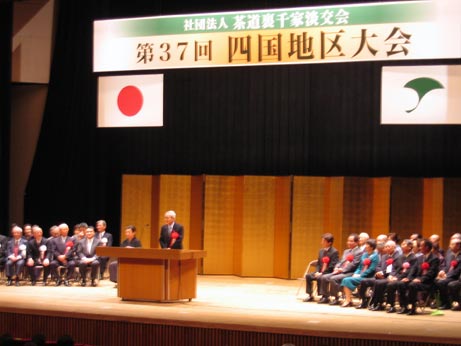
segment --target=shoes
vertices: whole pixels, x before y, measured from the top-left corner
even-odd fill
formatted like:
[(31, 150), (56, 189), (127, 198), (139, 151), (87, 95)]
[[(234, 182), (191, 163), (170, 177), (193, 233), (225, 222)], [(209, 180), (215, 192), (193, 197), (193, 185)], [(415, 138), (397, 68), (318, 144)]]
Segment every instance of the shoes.
[(368, 310), (372, 311), (380, 311), (384, 310), (383, 306), (381, 304), (377, 304), (375, 305)]
[(47, 286), (47, 282), (45, 279), (43, 282), (43, 286)]
[(82, 281), (81, 284), (82, 287), (85, 287), (86, 285), (86, 281)]
[(340, 301), (336, 298), (330, 302), (329, 305), (339, 305), (340, 303)]
[(446, 310), (450, 309), (450, 306), (444, 304), (440, 306), (437, 308), (440, 310)]
[(344, 307), (352, 307), (353, 305), (352, 301), (346, 302), (346, 301), (344, 302), (339, 306)]
[(367, 304), (366, 300), (364, 300), (361, 302), (362, 303), (358, 305), (354, 308), (359, 309), (363, 309), (367, 308), (368, 304)]
[(308, 295), (307, 297), (303, 299), (303, 302), (310, 302), (314, 300), (312, 296)]
[(461, 305), (459, 304), (454, 306), (450, 309), (453, 311), (461, 311)]
[(430, 308), (433, 309), (437, 309), (437, 304), (436, 300), (433, 300), (430, 304)]
[(68, 280), (64, 280), (64, 285), (68, 287), (69, 285), (70, 287), (70, 284)]
[(413, 308), (412, 309), (408, 311), (407, 315), (416, 315), (416, 310), (417, 309)]
[(35, 286), (36, 285), (36, 281), (34, 280), (32, 280), (31, 283), (32, 286)]
[(15, 286), (19, 286), (19, 280), (17, 277), (15, 281)]
[(12, 285), (12, 281), (13, 280), (9, 279), (7, 280), (7, 284), (5, 285), (10, 286)]
[(56, 283), (56, 286), (60, 286), (62, 282), (61, 278), (60, 280), (59, 278)]
[(409, 309), (405, 307), (406, 308), (399, 308), (401, 309), (397, 311), (397, 314), (406, 314), (410, 311)]
[(100, 280), (103, 280), (103, 274), (100, 274), (99, 277)]
[(393, 313), (397, 312), (397, 309), (393, 306), (391, 306), (387, 312), (388, 313)]
[(91, 285), (92, 287), (96, 287), (97, 285), (96, 281), (95, 280), (91, 280)]
[(320, 304), (328, 304), (329, 302), (329, 301), (328, 297), (324, 296), (317, 302)]

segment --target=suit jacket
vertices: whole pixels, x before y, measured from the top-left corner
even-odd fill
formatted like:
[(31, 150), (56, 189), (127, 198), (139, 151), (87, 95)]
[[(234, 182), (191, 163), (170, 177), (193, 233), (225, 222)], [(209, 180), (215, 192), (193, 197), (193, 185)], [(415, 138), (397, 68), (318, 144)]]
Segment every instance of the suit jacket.
[[(27, 250), (28, 242), (24, 238), (20, 238), (19, 240), (19, 244), (18, 246), (24, 245), (26, 249), (22, 251), (18, 250), (18, 255), (22, 257), (22, 259), (26, 259), (27, 257)], [(9, 257), (14, 254), (15, 240), (14, 238), (10, 238), (7, 244), (7, 251), (6, 256)]]
[[(29, 259), (30, 258), (34, 260), (35, 264), (39, 263), (46, 258), (51, 261), (52, 259), (52, 253), (49, 248), (47, 240), (43, 237), (39, 243), (34, 239), (29, 240), (28, 245), (27, 258)], [(43, 258), (41, 258), (41, 253), (40, 248), (42, 245), (46, 247)]]
[(138, 248), (142, 247), (141, 243), (140, 239), (139, 241), (136, 237), (134, 238), (133, 238), (131, 242), (126, 239), (124, 240), (120, 246), (121, 247), (126, 247), (130, 246), (131, 247)]
[[(438, 256), (431, 252), (427, 257), (423, 255), (417, 258), (417, 263), (412, 269), (408, 276), (409, 279), (412, 280), (416, 278), (420, 279), (422, 284), (429, 284), (433, 283), (438, 273), (439, 269), (439, 264), (440, 262)], [(425, 261), (429, 264), (429, 268), (427, 270), (423, 270), (422, 265)]]
[(0, 235), (0, 264), (4, 263), (6, 260), (7, 240), (8, 240), (6, 236), (2, 235)]
[(100, 245), (100, 241), (98, 239), (94, 238), (91, 246), (91, 250), (89, 252), (88, 247), (88, 239), (84, 237), (77, 245), (77, 254), (80, 259), (97, 257), (95, 251), (96, 253), (96, 247)]
[[(353, 249), (345, 249), (342, 256), (341, 260), (336, 264), (335, 268), (340, 268), (342, 269), (342, 273), (353, 273), (359, 265), (361, 256), (363, 252), (360, 247), (359, 248), (358, 246)], [(348, 261), (347, 259), (349, 255), (351, 255), (355, 258), (351, 261)]]
[[(161, 228), (160, 236), (159, 241), (161, 248), (169, 248), (170, 246), (171, 241), (171, 237), (169, 234), (168, 229), (168, 225), (163, 225)], [(184, 230), (183, 226), (175, 222), (173, 225), (172, 232), (175, 231), (179, 234), (179, 236), (171, 248), (174, 249), (182, 249), (183, 247), (182, 242), (184, 234)]]
[(112, 246), (113, 242), (113, 238), (112, 234), (108, 233), (109, 232), (104, 232), (103, 236), (101, 237), (99, 232), (96, 232), (95, 237), (97, 239), (102, 242), (103, 237), (104, 238), (108, 240), (107, 241), (106, 246)]
[[(408, 277), (408, 276), (412, 269), (417, 263), (417, 259), (415, 255), (411, 252), (407, 256), (403, 254), (397, 258), (397, 263), (395, 266), (395, 273), (390, 274), (394, 276), (399, 280), (401, 280), (404, 278)], [(408, 261), (409, 267), (410, 268), (404, 268), (404, 263)]]
[[(317, 264), (317, 272), (321, 272), (324, 274), (331, 273), (335, 267), (339, 260), (339, 253), (337, 249), (336, 249), (332, 246), (330, 246), (327, 250), (323, 249), (320, 250), (319, 253)], [(325, 269), (326, 270), (322, 270), (324, 266), (323, 258), (328, 256), (329, 260), (329, 261)]]
[[(447, 251), (446, 262), (447, 263), (444, 271), (445, 271), (447, 279), (453, 279), (458, 280), (459, 274), (461, 270), (461, 252), (457, 254), (454, 254), (451, 250)], [(456, 265), (454, 266), (451, 265), (452, 262), (456, 262)]]
[[(68, 260), (72, 258), (72, 251), (74, 247), (75, 249), (75, 244), (73, 243), (71, 238), (72, 237), (66, 236), (63, 242), (63, 240), (61, 236), (54, 238), (50, 238), (49, 242), (50, 241), (52, 242), (50, 247), (54, 255), (54, 259), (61, 255), (65, 255)], [(66, 250), (67, 248), (67, 244), (72, 241), (73, 245), (73, 248)]]
[[(376, 272), (382, 272), (384, 276), (385, 277), (386, 277), (391, 274), (394, 275), (396, 271), (397, 261), (399, 257), (399, 255), (395, 250), (392, 255), (386, 254), (382, 255), (376, 269)], [(388, 260), (392, 260), (392, 264), (388, 264)]]

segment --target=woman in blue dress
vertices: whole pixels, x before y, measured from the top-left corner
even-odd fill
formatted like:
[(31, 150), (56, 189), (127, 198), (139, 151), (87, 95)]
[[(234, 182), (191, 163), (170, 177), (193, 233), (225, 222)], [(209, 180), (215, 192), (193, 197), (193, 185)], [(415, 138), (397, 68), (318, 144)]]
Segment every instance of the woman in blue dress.
[(375, 270), (379, 260), (379, 254), (375, 251), (376, 247), (376, 241), (373, 239), (369, 239), (365, 244), (365, 248), (359, 266), (351, 277), (347, 277), (342, 280), (341, 285), (343, 289), (345, 295), (345, 299), (341, 306), (342, 307), (347, 307), (352, 306), (352, 291), (359, 285), (362, 280), (366, 278), (373, 277), (375, 273)]

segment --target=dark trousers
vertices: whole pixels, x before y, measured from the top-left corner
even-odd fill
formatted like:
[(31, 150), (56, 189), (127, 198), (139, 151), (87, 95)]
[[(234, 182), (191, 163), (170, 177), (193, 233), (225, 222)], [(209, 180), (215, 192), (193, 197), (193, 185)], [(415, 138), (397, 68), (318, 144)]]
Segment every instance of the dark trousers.
[(81, 262), (80, 261), (79, 268), (80, 274), (82, 278), (82, 281), (85, 282), (88, 268), (91, 268), (91, 280), (95, 280), (97, 277), (98, 272), (100, 268), (100, 264), (98, 260), (95, 260), (88, 264)]
[(344, 278), (352, 276), (353, 272), (349, 273), (345, 273), (334, 275), (329, 278), (329, 295), (331, 296), (338, 297), (338, 295), (341, 290), (341, 283)]
[(8, 259), (5, 267), (6, 275), (9, 279), (10, 278), (15, 275), (18, 277), (22, 271), (25, 264), (25, 263), (24, 259), (21, 259), (14, 262), (9, 259)]
[(40, 272), (43, 268), (43, 281), (46, 281), (50, 273), (51, 268), (48, 266), (35, 265), (33, 266), (28, 266), (29, 274), (31, 281), (36, 281), (37, 279), (40, 275)]
[(52, 277), (57, 280), (61, 279), (60, 278), (60, 274), (58, 272), (58, 267), (61, 266), (66, 268), (67, 272), (66, 279), (69, 280), (71, 279), (74, 273), (76, 264), (74, 260), (67, 261), (67, 263), (65, 264), (57, 260), (53, 260), (50, 265), (51, 269)]
[(110, 281), (117, 283), (118, 277), (118, 261), (114, 261), (109, 264), (109, 269)]
[(448, 284), (448, 293), (452, 301), (456, 302), (461, 303), (461, 282), (460, 280), (456, 280), (451, 282)]
[(436, 280), (435, 284), (438, 291), (439, 291), (440, 303), (443, 306), (448, 306), (451, 304), (449, 294), (448, 286), (450, 282), (455, 281), (455, 279), (451, 278), (445, 278), (447, 279), (440, 280)]

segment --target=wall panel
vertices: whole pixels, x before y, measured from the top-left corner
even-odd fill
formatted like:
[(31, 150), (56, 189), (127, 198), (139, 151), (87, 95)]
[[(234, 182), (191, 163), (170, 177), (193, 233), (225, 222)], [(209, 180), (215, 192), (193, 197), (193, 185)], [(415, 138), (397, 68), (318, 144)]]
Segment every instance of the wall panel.
[(273, 267), (274, 259), (274, 220), (275, 198), (275, 177), (244, 176), (244, 190), (243, 203), (244, 205), (242, 263), (242, 276), (258, 276), (271, 277), (274, 273)]
[(419, 178), (392, 178), (391, 187), (391, 232), (397, 233), (401, 239), (408, 238), (413, 233), (422, 233), (422, 220), (423, 198), (423, 180)]
[(205, 179), (204, 218), (204, 247), (207, 251), (207, 255), (204, 259), (204, 274), (225, 274), (229, 275), (234, 274), (234, 220), (235, 210), (234, 206), (236, 177), (226, 176), (209, 176), (207, 175)]
[(301, 277), (309, 261), (317, 258), (318, 252), (320, 245), (320, 237), (324, 230), (324, 216), (325, 182), (327, 178), (321, 177), (304, 177), (294, 176), (293, 195), (292, 229), (291, 262), (291, 278), (297, 278)]
[(136, 226), (137, 230), (137, 238), (141, 240), (143, 247), (149, 247), (151, 242), (151, 204), (152, 176), (144, 175), (123, 175), (122, 180), (122, 209), (121, 222), (120, 237), (121, 241), (125, 239), (124, 230), (126, 226), (131, 224)]
[(443, 195), (443, 224), (442, 247), (447, 248), (449, 241), (450, 236), (455, 233), (461, 233), (461, 178), (444, 178)]

